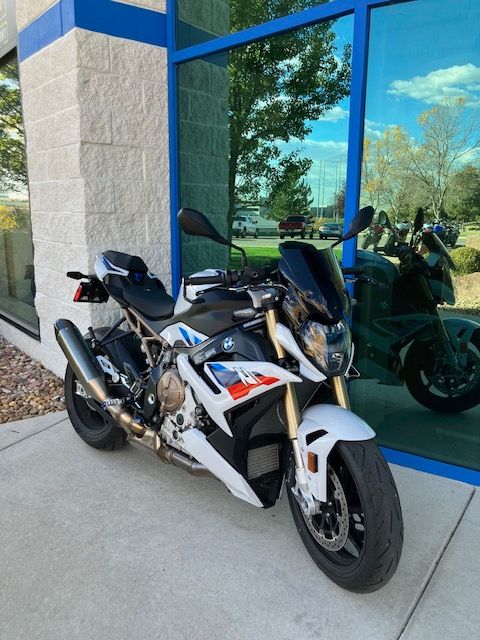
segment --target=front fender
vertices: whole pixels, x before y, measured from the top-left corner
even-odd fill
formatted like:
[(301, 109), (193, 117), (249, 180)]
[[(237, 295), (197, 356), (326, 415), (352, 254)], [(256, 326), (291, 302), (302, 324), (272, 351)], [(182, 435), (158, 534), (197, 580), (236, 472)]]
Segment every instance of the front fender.
[[(363, 441), (375, 438), (375, 433), (367, 423), (350, 411), (336, 405), (324, 405), (310, 406), (303, 414), (301, 423), (298, 429), (297, 435), (309, 489), (314, 498), (325, 503), (327, 499), (327, 464), (328, 456), (335, 445), (339, 441)], [(308, 453), (316, 455), (316, 471), (310, 471), (308, 463)]]
[(464, 343), (468, 343), (471, 339), (474, 332), (480, 329), (480, 323), (466, 318), (460, 318), (450, 317), (443, 320), (444, 327), (453, 345), (457, 346), (460, 342)]

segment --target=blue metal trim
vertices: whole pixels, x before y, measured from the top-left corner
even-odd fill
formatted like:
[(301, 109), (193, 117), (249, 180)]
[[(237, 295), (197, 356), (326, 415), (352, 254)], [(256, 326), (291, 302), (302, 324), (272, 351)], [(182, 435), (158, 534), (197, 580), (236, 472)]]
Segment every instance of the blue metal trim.
[(168, 70), (168, 101), (169, 135), (170, 173), (170, 223), (171, 245), (171, 268), (172, 294), (176, 298), (181, 280), (181, 242), (180, 231), (177, 218), (179, 204), (178, 153), (177, 130), (177, 69), (172, 60), (172, 53), (175, 47), (176, 31), (176, 0), (167, 0), (167, 48)]
[[(361, 4), (354, 12), (354, 28), (352, 54), (352, 79), (350, 97), (349, 133), (348, 146), (344, 228), (347, 229), (351, 220), (357, 211), (360, 195), (365, 112), (365, 106), (367, 75), (370, 17), (369, 10), (366, 4)], [(342, 264), (347, 267), (355, 266), (356, 256), (356, 240), (355, 238), (343, 244)]]
[(110, 0), (60, 0), (18, 33), (19, 53), (20, 62), (24, 60), (64, 35), (73, 28), (77, 27), (104, 34), (124, 38), (158, 46), (166, 47), (167, 43), (166, 14), (136, 6)]
[(355, 0), (337, 0), (333, 2), (320, 5), (295, 14), (288, 15), (247, 29), (220, 37), (180, 50), (172, 52), (172, 59), (175, 64), (206, 56), (250, 43), (322, 21), (338, 18), (354, 12)]
[(380, 447), (387, 461), (391, 463), (410, 468), (474, 485), (480, 486), (480, 471), (454, 465), (393, 449), (386, 447)]
[(62, 12), (60, 2), (51, 7), (30, 24), (18, 33), (18, 48), (20, 61), (24, 60), (35, 53), (39, 50), (47, 46), (65, 34), (69, 29), (65, 29), (62, 20)]

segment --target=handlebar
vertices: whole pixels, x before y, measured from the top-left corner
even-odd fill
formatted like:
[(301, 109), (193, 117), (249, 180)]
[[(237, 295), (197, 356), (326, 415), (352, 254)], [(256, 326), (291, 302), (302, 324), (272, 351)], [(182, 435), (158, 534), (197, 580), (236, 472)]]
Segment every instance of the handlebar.
[(213, 276), (190, 276), (184, 278), (184, 285), (217, 285), (230, 286), (238, 282), (239, 276), (237, 271), (229, 270), (225, 271)]
[(364, 269), (360, 267), (353, 267), (349, 268), (342, 268), (342, 271), (343, 275), (347, 276), (348, 275), (352, 275), (356, 276), (361, 275), (364, 273)]

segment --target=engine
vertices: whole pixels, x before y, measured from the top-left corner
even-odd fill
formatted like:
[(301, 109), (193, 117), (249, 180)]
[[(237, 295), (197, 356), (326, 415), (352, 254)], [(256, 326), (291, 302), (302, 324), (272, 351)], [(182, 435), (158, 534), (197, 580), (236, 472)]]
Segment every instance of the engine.
[(172, 414), (178, 411), (182, 406), (185, 400), (185, 386), (175, 366), (170, 366), (166, 368), (161, 364), (152, 370), (147, 386), (145, 394), (144, 407), (144, 414), (147, 419), (152, 419), (157, 414)]

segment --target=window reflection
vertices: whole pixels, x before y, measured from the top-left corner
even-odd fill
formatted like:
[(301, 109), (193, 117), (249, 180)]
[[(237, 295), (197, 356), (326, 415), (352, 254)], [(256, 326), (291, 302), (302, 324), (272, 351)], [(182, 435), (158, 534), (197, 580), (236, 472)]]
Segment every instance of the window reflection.
[(0, 62), (0, 313), (9, 319), (14, 320), (34, 331), (37, 329), (37, 319), (33, 302), (35, 293), (33, 267), (33, 253), (29, 207), (24, 135), (21, 108), (20, 91), (17, 60), (15, 55), (11, 55)]
[[(254, 264), (276, 260), (278, 241), (295, 237), (324, 247), (337, 237), (343, 218), (351, 65), (352, 18), (346, 17), (335, 22), (324, 23), (235, 49), (230, 52), (183, 64), (179, 68), (180, 169), (180, 198), (182, 206), (197, 208), (209, 216), (222, 234), (237, 238)], [(209, 267), (239, 266), (238, 255), (208, 241), (182, 237), (182, 268), (185, 273)]]
[(266, 0), (251, 2), (243, 0), (177, 0), (177, 48), (181, 48), (194, 45), (222, 35), (242, 30), (289, 14), (293, 14), (309, 8), (330, 2), (335, 0)]
[(454, 463), (480, 469), (480, 211), (480, 54), (477, 29), (480, 13), (477, 1), (418, 0), (407, 5), (383, 7), (372, 12), (370, 54), (362, 180), (362, 204), (372, 204), (377, 213), (371, 226), (359, 241), (357, 262), (380, 284), (375, 287), (357, 284), (358, 303), (354, 317), (354, 335), (357, 340), (357, 365), (363, 378), (351, 385), (355, 408), (376, 428), (383, 444)]

